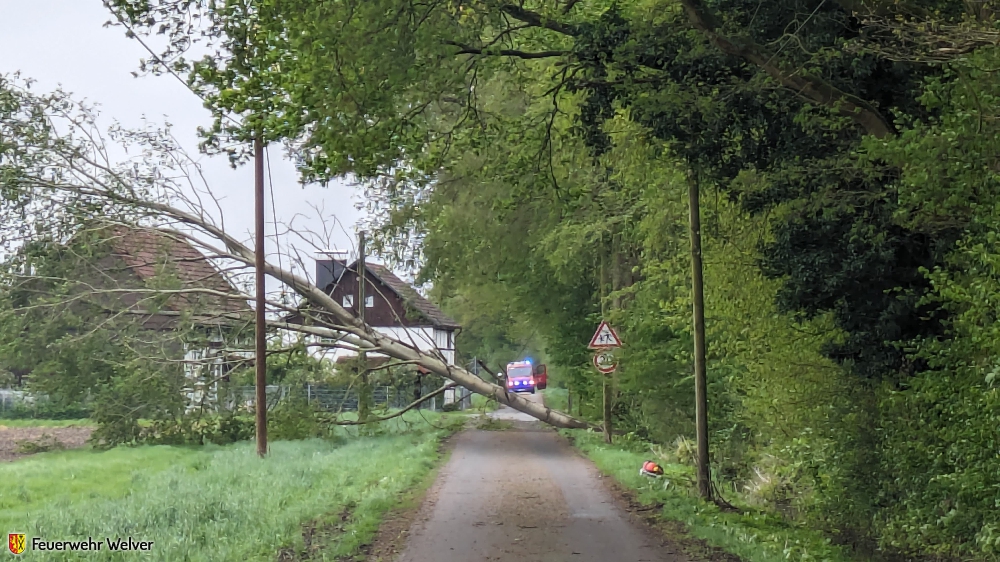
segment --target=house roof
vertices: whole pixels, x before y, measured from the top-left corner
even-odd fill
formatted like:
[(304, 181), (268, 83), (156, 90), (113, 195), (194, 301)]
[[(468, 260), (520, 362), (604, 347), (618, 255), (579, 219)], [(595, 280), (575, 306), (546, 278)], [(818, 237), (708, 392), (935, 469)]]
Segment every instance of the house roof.
[[(447, 330), (453, 330), (461, 328), (460, 324), (440, 310), (437, 306), (421, 295), (408, 283), (400, 279), (385, 266), (368, 262), (366, 266), (368, 272), (402, 299), (404, 303), (430, 322), (433, 326)], [(310, 307), (307, 303), (303, 303), (298, 309), (285, 317), (285, 321), (294, 324), (302, 323), (304, 319), (304, 311)], [(356, 270), (357, 261), (348, 266), (345, 264), (346, 271)], [(337, 284), (339, 280), (319, 289), (328, 291)], [(328, 312), (312, 312), (321, 316), (329, 316)]]
[[(443, 328), (456, 329), (462, 327), (457, 322), (448, 316), (435, 305), (417, 292), (410, 284), (400, 279), (386, 267), (380, 264), (366, 263), (367, 269), (401, 298), (410, 306), (431, 322), (434, 326)], [(352, 267), (356, 267), (355, 263)]]
[(206, 289), (220, 294), (193, 293), (177, 295), (168, 299), (164, 309), (179, 311), (195, 310), (199, 315), (217, 315), (222, 312), (229, 316), (247, 314), (253, 312), (248, 303), (224, 275), (199, 251), (185, 239), (168, 231), (150, 228), (115, 226), (109, 241), (113, 256), (119, 259), (144, 282), (149, 282), (161, 274), (172, 276), (178, 281), (181, 289)]

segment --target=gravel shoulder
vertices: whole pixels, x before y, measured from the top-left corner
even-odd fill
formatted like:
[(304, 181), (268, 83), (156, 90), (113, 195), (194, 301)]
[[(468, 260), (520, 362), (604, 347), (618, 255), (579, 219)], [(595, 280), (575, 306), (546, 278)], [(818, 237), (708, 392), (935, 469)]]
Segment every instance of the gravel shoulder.
[(604, 562), (688, 562), (681, 550), (624, 509), (596, 468), (555, 432), (523, 414), (505, 407), (490, 414), (502, 431), (466, 430), (454, 437), (451, 456), (413, 517), (401, 553), (393, 558), (399, 562), (543, 561)]

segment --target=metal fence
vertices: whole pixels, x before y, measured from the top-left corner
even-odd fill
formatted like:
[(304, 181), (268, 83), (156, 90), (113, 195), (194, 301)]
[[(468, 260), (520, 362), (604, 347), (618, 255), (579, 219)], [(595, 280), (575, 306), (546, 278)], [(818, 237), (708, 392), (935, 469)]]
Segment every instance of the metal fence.
[(30, 397), (27, 396), (25, 392), (8, 389), (0, 389), (0, 413), (15, 409), (17, 407), (22, 404), (30, 403)]
[[(358, 409), (359, 396), (356, 389), (307, 384), (301, 387), (279, 386), (268, 386), (266, 390), (267, 404), (269, 410), (286, 399), (297, 398), (328, 412), (354, 411)], [(380, 386), (373, 388), (372, 403), (377, 408), (401, 408), (407, 406), (416, 399), (415, 387), (403, 387)], [(256, 399), (254, 386), (238, 386), (225, 391), (220, 390), (218, 397), (220, 406), (227, 409), (252, 409)], [(446, 396), (453, 402), (458, 402), (461, 409), (471, 407), (471, 394), (463, 388), (456, 388), (452, 396), (441, 395), (427, 401), (419, 406), (423, 409), (440, 410), (444, 405)], [(421, 397), (434, 392), (437, 388), (428, 386), (421, 389)]]
[[(307, 384), (301, 387), (268, 385), (265, 390), (268, 410), (283, 401), (293, 398), (303, 399), (308, 403), (328, 412), (357, 411), (359, 399), (356, 389)], [(191, 407), (201, 407), (206, 406), (228, 410), (252, 410), (256, 400), (255, 386), (235, 386), (196, 393), (190, 388), (183, 389), (192, 403)], [(380, 386), (373, 388), (373, 405), (377, 408), (402, 408), (413, 402), (417, 395), (415, 385), (403, 387)], [(23, 391), (8, 389), (0, 389), (0, 418), (6, 412), (34, 404), (40, 399), (44, 402), (46, 396), (35, 396)], [(458, 386), (453, 390), (426, 401), (420, 405), (420, 409), (440, 410), (448, 402), (456, 402), (459, 409), (471, 408), (471, 392)], [(425, 396), (440, 388), (425, 384), (420, 390), (420, 396)]]

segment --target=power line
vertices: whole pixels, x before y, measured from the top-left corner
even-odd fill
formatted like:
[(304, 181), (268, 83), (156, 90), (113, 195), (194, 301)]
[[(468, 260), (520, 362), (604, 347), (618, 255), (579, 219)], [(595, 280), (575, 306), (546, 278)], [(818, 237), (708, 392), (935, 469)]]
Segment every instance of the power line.
[[(272, 211), (272, 221), (274, 228), (274, 235), (279, 269), (283, 269), (277, 219), (273, 186), (273, 179), (271, 169), (269, 154), (269, 148), (265, 146), (265, 160), (267, 168), (269, 190), (270, 194)], [(285, 286), (282, 283), (281, 293), (283, 297), (285, 294)]]
[[(163, 68), (189, 91), (204, 102), (208, 103), (206, 98), (196, 90), (174, 70), (161, 59), (156, 53), (140, 36), (124, 18), (116, 14), (117, 19), (126, 29), (129, 35), (139, 43), (153, 58), (154, 63)], [(278, 253), (278, 262), (279, 268), (283, 268), (281, 254), (275, 204), (274, 203), (273, 181), (268, 148), (265, 146), (265, 157), (267, 165), (268, 181), (271, 200), (275, 242)], [(219, 114), (239, 126), (243, 125), (242, 121), (232, 116), (228, 112)], [(284, 287), (281, 291), (284, 295)]]
[(766, 66), (772, 62), (784, 49), (787, 45), (791, 43), (792, 38), (796, 38), (798, 34), (825, 3), (827, 0), (822, 0), (813, 11), (786, 40), (779, 48), (777, 52), (768, 59), (764, 66)]
[[(160, 57), (140, 36), (126, 20), (119, 14), (114, 12), (119, 22), (128, 32), (128, 36), (136, 40), (153, 58), (154, 63), (162, 67), (182, 84), (188, 90), (204, 102), (207, 102), (206, 98), (200, 93), (193, 89), (189, 83), (164, 61)], [(222, 117), (228, 119), (238, 126), (242, 126), (243, 122), (227, 113), (221, 113)]]

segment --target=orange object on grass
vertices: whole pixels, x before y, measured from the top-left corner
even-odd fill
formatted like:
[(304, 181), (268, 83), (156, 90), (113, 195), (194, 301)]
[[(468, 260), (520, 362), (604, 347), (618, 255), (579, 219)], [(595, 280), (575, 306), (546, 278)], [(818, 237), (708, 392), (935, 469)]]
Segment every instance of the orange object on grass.
[(652, 474), (659, 475), (663, 475), (663, 469), (656, 462), (646, 460), (643, 464), (642, 471)]

